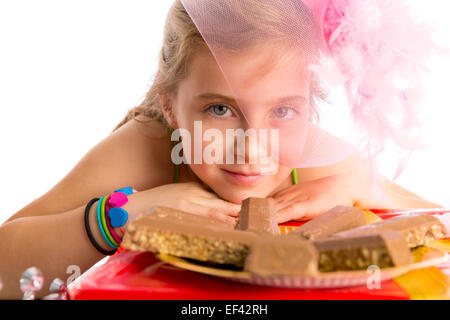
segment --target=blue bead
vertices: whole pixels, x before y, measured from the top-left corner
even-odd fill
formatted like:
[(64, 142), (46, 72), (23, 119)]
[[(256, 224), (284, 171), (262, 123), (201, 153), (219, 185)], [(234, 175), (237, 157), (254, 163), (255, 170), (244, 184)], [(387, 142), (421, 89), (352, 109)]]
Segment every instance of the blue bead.
[(125, 187), (127, 188), (122, 188), (114, 191), (117, 192), (121, 192), (127, 195), (129, 195), (133, 194), (133, 188), (131, 187)]
[(116, 207), (114, 207), (109, 209), (108, 214), (108, 215), (110, 219), (111, 226), (115, 228), (122, 227), (126, 222), (128, 218), (128, 213), (124, 209)]

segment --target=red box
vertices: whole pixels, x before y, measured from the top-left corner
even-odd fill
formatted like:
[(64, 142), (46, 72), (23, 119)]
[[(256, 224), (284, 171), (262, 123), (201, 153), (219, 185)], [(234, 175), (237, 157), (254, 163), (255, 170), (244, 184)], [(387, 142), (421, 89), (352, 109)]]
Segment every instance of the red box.
[[(150, 252), (142, 253), (125, 250), (121, 250), (104, 264), (88, 271), (76, 282), (71, 285), (71, 299), (140, 299), (163, 300), (289, 300), (312, 299), (331, 299), (335, 300), (348, 299), (409, 299), (408, 294), (392, 280), (381, 283), (381, 289), (368, 290), (367, 286), (332, 289), (319, 289), (309, 290), (276, 288), (244, 284), (177, 268), (160, 261)], [(386, 219), (399, 214), (415, 212), (434, 214), (442, 214), (450, 211), (450, 210), (370, 210)], [(441, 267), (450, 268), (450, 264)], [(76, 289), (77, 284), (81, 287)]]

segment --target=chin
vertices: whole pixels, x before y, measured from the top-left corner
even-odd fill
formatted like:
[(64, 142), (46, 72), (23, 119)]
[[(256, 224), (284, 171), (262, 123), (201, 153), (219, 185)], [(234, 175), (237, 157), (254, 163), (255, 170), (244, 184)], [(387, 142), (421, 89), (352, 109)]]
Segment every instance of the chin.
[(237, 189), (234, 187), (230, 187), (226, 189), (228, 190), (215, 190), (216, 193), (223, 199), (230, 202), (237, 204), (241, 204), (243, 200), (244, 200), (251, 197), (260, 198), (266, 198), (269, 193), (270, 195), (270, 191), (258, 190), (241, 190)]
[(226, 201), (237, 204), (241, 204), (243, 200), (251, 197), (260, 198), (266, 198), (276, 188), (279, 183), (273, 176), (267, 176), (260, 179), (248, 179), (244, 177), (238, 177), (226, 174), (223, 170), (217, 170), (217, 169), (207, 172), (199, 170), (194, 166), (192, 166), (194, 171), (197, 176), (201, 180), (207, 185), (221, 198)]

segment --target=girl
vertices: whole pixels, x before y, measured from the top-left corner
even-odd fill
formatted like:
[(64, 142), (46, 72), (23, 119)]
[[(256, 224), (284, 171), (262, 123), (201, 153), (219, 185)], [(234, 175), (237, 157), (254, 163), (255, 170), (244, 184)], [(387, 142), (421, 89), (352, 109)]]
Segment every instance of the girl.
[[(22, 298), (18, 280), (24, 270), (32, 266), (39, 268), (48, 281), (57, 278), (66, 279), (68, 266), (77, 265), (82, 273), (105, 256), (92, 245), (86, 232), (84, 220), (86, 205), (93, 198), (110, 193), (120, 187), (130, 186), (139, 191), (127, 196), (129, 200), (122, 208), (128, 212), (129, 220), (157, 205), (169, 207), (235, 224), (241, 201), (249, 197), (270, 197), (275, 203), (280, 223), (292, 220), (308, 220), (338, 205), (357, 206), (368, 208), (417, 208), (440, 207), (390, 182), (381, 175), (377, 176), (388, 198), (377, 197), (371, 194), (369, 165), (360, 154), (354, 153), (332, 165), (293, 169), (279, 163), (271, 175), (261, 175), (260, 165), (248, 161), (253, 151), (245, 148), (245, 164), (199, 163), (174, 165), (171, 131), (184, 128), (189, 132), (194, 133), (194, 122), (200, 121), (205, 129), (215, 129), (222, 133), (227, 129), (251, 129), (250, 122), (257, 123), (264, 114), (274, 122), (286, 122), (295, 110), (285, 105), (306, 105), (316, 109), (314, 101), (324, 97), (315, 78), (305, 76), (300, 83), (292, 80), (292, 60), (277, 56), (267, 56), (261, 46), (248, 46), (228, 59), (227, 78), (206, 44), (204, 39), (180, 0), (176, 0), (168, 15), (158, 71), (153, 85), (141, 105), (131, 110), (113, 132), (85, 155), (75, 167), (61, 181), (45, 194), (10, 217), (0, 228), (0, 276), (4, 283), (0, 298)], [(231, 45), (247, 41), (252, 28), (263, 25), (270, 29), (271, 24), (261, 19), (286, 18), (286, 12), (269, 1), (263, 15), (247, 19), (249, 33), (241, 35), (247, 39), (235, 39)], [(101, 234), (95, 215), (98, 202), (87, 212), (93, 238), (105, 250), (112, 250)], [(256, 15), (260, 5), (259, 0), (246, 0), (246, 6)], [(231, 78), (239, 89), (246, 87), (245, 92), (232, 92), (228, 82)], [(262, 109), (246, 109), (245, 115), (240, 105), (268, 105)], [(299, 11), (294, 18), (300, 21), (309, 21), (307, 14)], [(280, 97), (286, 100), (273, 106), (266, 103)], [(113, 229), (120, 239), (126, 226)], [(189, 145), (187, 136), (183, 136), (183, 147)], [(245, 76), (259, 74), (246, 83)], [(49, 293), (44, 287), (38, 297)], [(274, 14), (267, 16), (267, 10)]]

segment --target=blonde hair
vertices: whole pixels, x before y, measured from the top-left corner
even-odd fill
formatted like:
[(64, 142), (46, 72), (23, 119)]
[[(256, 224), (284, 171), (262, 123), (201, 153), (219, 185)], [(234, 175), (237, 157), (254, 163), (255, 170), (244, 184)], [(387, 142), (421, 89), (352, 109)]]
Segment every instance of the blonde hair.
[[(234, 26), (234, 30), (221, 30), (222, 34), (228, 35), (233, 34), (237, 36), (231, 39), (229, 36), (223, 39), (219, 39), (220, 45), (226, 46), (228, 50), (237, 52), (244, 47), (252, 45), (258, 38), (253, 34), (263, 35), (280, 41), (284, 44), (292, 44), (296, 42), (301, 42), (301, 47), (316, 56), (318, 51), (316, 28), (311, 14), (301, 1), (295, 0), (274, 0), (270, 2), (265, 1), (262, 6), (260, 0), (203, 0), (208, 2), (208, 6), (213, 11), (215, 6), (219, 9), (226, 5), (232, 8), (233, 13), (241, 17)], [(124, 119), (115, 127), (115, 131), (129, 121), (140, 115), (144, 115), (151, 121), (158, 121), (170, 128), (163, 114), (160, 98), (160, 94), (176, 94), (178, 84), (187, 76), (191, 59), (198, 51), (209, 48), (205, 41), (180, 0), (175, 0), (168, 14), (165, 25), (163, 43), (159, 55), (158, 69), (153, 82), (143, 101), (137, 106), (128, 111)], [(326, 99), (326, 93), (313, 73), (311, 86), (310, 99), (314, 117), (318, 120), (317, 101)], [(289, 27), (285, 26), (289, 23), (294, 23), (302, 29), (302, 34), (288, 34)], [(295, 36), (294, 41), (285, 41), (288, 36)], [(279, 21), (287, 22), (280, 25)]]

